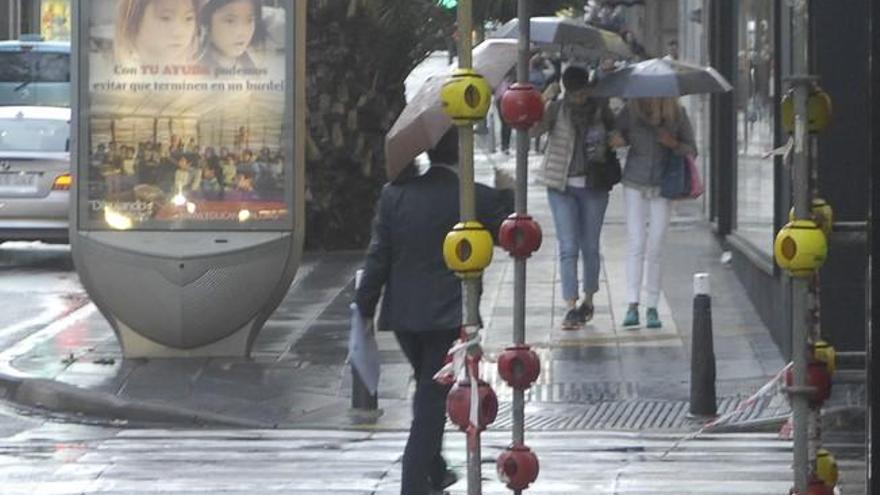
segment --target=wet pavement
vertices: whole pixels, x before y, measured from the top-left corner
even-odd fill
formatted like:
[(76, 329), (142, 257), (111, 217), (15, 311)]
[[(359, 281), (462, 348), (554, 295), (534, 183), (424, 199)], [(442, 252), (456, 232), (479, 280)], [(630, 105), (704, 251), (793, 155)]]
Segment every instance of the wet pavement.
[[(346, 360), (353, 273), (362, 262), (362, 252), (307, 254), (286, 298), (258, 337), (250, 359), (124, 360), (110, 326), (90, 303), (0, 352), (0, 372), (25, 380), (49, 379), (50, 387), (28, 384), (8, 393), (25, 405), (134, 421), (169, 421), (261, 427), (307, 427), (405, 429), (409, 423), (410, 371), (391, 334), (378, 334), (383, 374), (379, 385), (380, 415), (363, 415), (350, 411), (351, 377)], [(613, 193), (603, 237), (604, 260), (594, 319), (581, 331), (562, 331), (559, 325), (565, 310), (559, 294), (555, 236), (544, 189), (530, 186), (530, 212), (544, 226), (545, 243), (528, 263), (527, 338), (543, 359), (542, 377), (527, 394), (534, 416), (548, 419), (542, 423), (568, 429), (628, 427), (627, 410), (673, 411), (655, 416), (671, 419), (640, 422), (642, 429), (692, 429), (695, 425), (684, 418), (690, 391), (691, 278), (698, 270), (712, 273), (714, 333), (718, 370), (717, 388), (721, 413), (731, 409), (768, 381), (784, 364), (764, 325), (758, 320), (734, 274), (719, 262), (721, 251), (693, 204), (680, 203), (669, 234), (664, 291), (659, 308), (664, 328), (628, 330), (619, 326), (624, 308), (625, 229), (620, 191)], [(483, 370), (505, 404), (512, 391), (497, 377), (493, 361), (512, 339), (513, 261), (498, 248), (493, 263), (485, 275), (482, 308), (487, 359)], [(477, 156), (478, 180), (492, 184), (495, 168), (512, 168), (512, 156), (482, 153)], [(610, 413), (606, 421), (591, 420), (603, 403)], [(534, 155), (533, 168), (541, 157)]]
[[(378, 415), (350, 410), (351, 372), (345, 363), (353, 272), (360, 264), (360, 252), (307, 255), (288, 296), (258, 338), (251, 359), (123, 360), (110, 328), (89, 302), (76, 300), (83, 295), (61, 261), (54, 272), (37, 266), (14, 271), (15, 284), (0, 286), (14, 295), (16, 284), (29, 279), (33, 294), (19, 295), (58, 313), (38, 313), (49, 322), (13, 326), (34, 314), (25, 311), (7, 321), (22, 339), (0, 352), (0, 370), (22, 382), (0, 386), (0, 394), (20, 409), (0, 411), (0, 477), (4, 494), (131, 493), (397, 493), (399, 460), (409, 422), (410, 372), (391, 334), (378, 334), (383, 366)], [(661, 315), (666, 326), (658, 331), (620, 329), (624, 229), (619, 196), (613, 199), (604, 236), (602, 287), (595, 320), (582, 331), (561, 332), (554, 236), (543, 190), (531, 187), (531, 211), (545, 227), (546, 244), (529, 263), (528, 339), (543, 357), (542, 378), (527, 394), (527, 443), (541, 455), (542, 475), (531, 493), (702, 494), (784, 494), (790, 485), (790, 443), (770, 433), (706, 434), (672, 448), (700, 424), (686, 419), (689, 391), (691, 276), (696, 271), (711, 272), (719, 411), (729, 412), (784, 365), (732, 271), (719, 263), (721, 251), (707, 227), (693, 213), (693, 205), (681, 205), (670, 233)], [(493, 360), (510, 339), (512, 324), (512, 261), (500, 249), (487, 275), (481, 311), (485, 317), (486, 373), (503, 402), (498, 420), (485, 435), (484, 493), (507, 493), (494, 474), (494, 458), (510, 441), (510, 390), (495, 376)], [(842, 436), (831, 448), (841, 457), (843, 494), (858, 494), (864, 466), (859, 436)], [(786, 417), (788, 406), (778, 393), (761, 402), (749, 420)], [(464, 435), (448, 429), (446, 452), (456, 470), (464, 473)], [(504, 155), (482, 155), (479, 179), (491, 182), (491, 166), (510, 164)], [(857, 403), (864, 393), (841, 398)], [(465, 493), (463, 481), (451, 493)]]
[[(23, 385), (0, 389), (7, 399), (26, 398), (12, 405), (21, 409), (0, 408), (0, 494), (262, 493), (397, 494), (411, 387), (408, 368), (391, 335), (378, 335), (383, 364), (378, 417), (350, 410), (350, 370), (345, 364), (352, 273), (360, 265), (361, 253), (307, 255), (287, 298), (259, 336), (251, 359), (123, 360), (110, 328), (88, 302), (69, 303), (83, 294), (65, 282), (72, 276), (57, 259), (57, 271), (31, 266), (15, 271), (16, 283), (31, 279), (33, 302), (59, 312), (53, 324), (18, 325), (24, 338), (0, 353), (0, 368), (25, 380)], [(530, 262), (529, 338), (543, 358), (542, 377), (527, 394), (527, 443), (541, 456), (541, 476), (529, 493), (612, 494), (779, 494), (790, 488), (790, 444), (769, 433), (707, 434), (678, 443), (700, 425), (687, 419), (691, 310), (690, 277), (695, 270), (712, 273), (714, 327), (720, 413), (731, 410), (784, 365), (732, 272), (719, 263), (720, 249), (707, 229), (683, 204), (671, 230), (661, 311), (666, 327), (660, 331), (619, 329), (623, 228), (619, 198), (611, 206), (604, 241), (605, 257), (597, 319), (584, 330), (566, 333), (557, 328), (564, 309), (559, 306), (552, 224), (541, 191), (532, 187), (532, 211), (546, 227), (547, 244)], [(487, 276), (482, 311), (486, 321), (487, 375), (503, 400), (498, 420), (484, 436), (484, 493), (509, 493), (494, 474), (494, 460), (510, 439), (509, 389), (498, 381), (491, 362), (511, 338), (512, 264), (500, 250)], [(862, 440), (858, 433), (837, 433), (824, 445), (837, 455), (842, 469), (841, 494), (864, 494)], [(455, 470), (464, 474), (464, 435), (450, 427), (446, 436), (446, 454)], [(775, 393), (749, 419), (787, 416), (787, 404)], [(483, 155), (481, 180), (489, 181), (487, 167), (506, 158)], [(837, 399), (858, 404), (864, 392)], [(461, 480), (450, 493), (467, 492)], [(26, 310), (11, 320), (28, 322)], [(0, 287), (15, 294), (15, 284)]]
[(4, 349), (85, 304), (87, 299), (84, 289), (80, 286), (77, 275), (74, 271), (69, 246), (54, 246), (37, 243), (9, 242), (0, 246), (0, 349)]
[[(164, 493), (214, 494), (300, 493), (389, 495), (399, 493), (400, 457), (405, 440), (404, 432), (366, 432), (314, 430), (218, 430), (70, 428), (65, 425), (47, 424), (0, 441), (0, 472), (4, 495), (54, 495), (88, 493), (117, 494)], [(529, 436), (529, 445), (540, 455), (541, 471), (539, 479), (527, 492), (542, 494), (601, 494), (654, 495), (667, 493), (715, 495), (738, 494), (763, 495), (786, 493), (790, 483), (787, 472), (790, 444), (767, 434), (713, 435), (685, 443), (670, 451), (677, 439), (674, 435), (636, 433), (548, 432)], [(511, 493), (497, 479), (494, 460), (509, 443), (509, 435), (494, 431), (483, 436), (483, 493)], [(445, 449), (452, 468), (461, 473), (464, 468), (464, 434), (448, 434)], [(466, 482), (461, 480), (450, 488), (451, 494), (466, 494)]]

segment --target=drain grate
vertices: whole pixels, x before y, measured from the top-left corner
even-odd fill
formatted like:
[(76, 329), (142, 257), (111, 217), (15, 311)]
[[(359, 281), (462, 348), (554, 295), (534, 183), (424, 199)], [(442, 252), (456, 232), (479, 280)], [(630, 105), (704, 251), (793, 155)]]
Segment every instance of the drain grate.
[[(652, 430), (667, 430), (690, 431), (695, 428), (695, 423), (687, 418), (689, 403), (684, 401), (640, 400), (624, 400), (626, 401), (602, 402), (589, 405), (529, 404), (526, 414), (526, 429), (536, 431), (585, 430), (620, 430), (629, 431)], [(757, 401), (752, 408), (736, 414), (728, 423), (745, 422), (775, 415), (788, 405), (780, 404), (775, 397), (767, 397)], [(495, 430), (505, 430), (513, 427), (510, 413), (511, 403), (505, 402), (500, 405), (498, 418), (491, 428)], [(733, 397), (718, 400), (718, 415), (726, 414), (735, 410), (741, 399)]]
[(538, 402), (557, 402), (587, 404), (611, 401), (632, 400), (638, 398), (638, 385), (633, 382), (572, 382), (568, 383), (536, 384), (526, 392), (526, 400)]

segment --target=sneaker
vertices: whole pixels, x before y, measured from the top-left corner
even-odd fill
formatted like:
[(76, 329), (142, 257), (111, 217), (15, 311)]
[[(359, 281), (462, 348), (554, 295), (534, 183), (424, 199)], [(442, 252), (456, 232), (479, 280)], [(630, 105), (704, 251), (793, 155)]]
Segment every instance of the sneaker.
[(648, 308), (646, 311), (646, 327), (651, 329), (662, 328), (662, 323), (659, 317), (658, 312), (656, 308)]
[(623, 327), (636, 327), (640, 325), (638, 310), (634, 307), (628, 308), (624, 319), (622, 323)]
[(577, 308), (581, 316), (583, 323), (587, 323), (587, 322), (591, 321), (594, 315), (594, 305), (588, 305), (585, 301)]
[(562, 322), (562, 330), (576, 330), (582, 327), (585, 322), (584, 319), (584, 315), (581, 313), (580, 308), (571, 308), (566, 314)]

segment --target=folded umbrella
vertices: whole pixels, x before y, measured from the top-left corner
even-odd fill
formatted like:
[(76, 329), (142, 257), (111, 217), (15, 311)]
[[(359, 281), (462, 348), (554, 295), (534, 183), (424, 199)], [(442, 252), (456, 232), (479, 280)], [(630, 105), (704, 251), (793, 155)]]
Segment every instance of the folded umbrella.
[(351, 313), (351, 326), (349, 342), (349, 361), (370, 393), (375, 396), (380, 376), (380, 356), (377, 341), (369, 323), (362, 317), (356, 304), (352, 303), (350, 307)]
[(713, 68), (690, 64), (669, 58), (647, 60), (617, 70), (603, 76), (592, 90), (594, 96), (633, 98), (660, 97), (677, 97), (685, 95), (724, 92), (732, 90), (732, 85)]
[[(386, 170), (389, 179), (393, 179), (411, 162), (420, 154), (434, 147), (452, 125), (451, 119), (443, 110), (440, 97), (441, 89), (449, 76), (446, 74), (429, 77), (408, 103), (386, 135), (385, 146)], [(484, 41), (473, 49), (473, 66), (475, 71), (483, 76), (493, 89), (499, 86), (505, 75), (515, 66), (517, 59), (517, 44), (515, 40), (496, 39)]]

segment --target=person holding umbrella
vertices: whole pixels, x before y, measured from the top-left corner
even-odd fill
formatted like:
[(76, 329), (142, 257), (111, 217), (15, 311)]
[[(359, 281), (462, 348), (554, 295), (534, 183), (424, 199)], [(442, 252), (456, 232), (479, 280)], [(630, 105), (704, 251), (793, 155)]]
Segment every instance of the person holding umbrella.
[[(540, 134), (549, 132), (548, 142), (538, 179), (546, 187), (558, 239), (561, 286), (567, 310), (561, 326), (566, 330), (577, 330), (592, 318), (594, 312), (593, 297), (598, 290), (598, 279), (600, 268), (600, 236), (611, 188), (620, 180), (621, 172), (614, 149), (625, 144), (615, 129), (614, 117), (606, 99), (591, 98), (589, 74), (584, 68), (570, 66), (562, 73), (562, 82), (565, 92), (563, 99), (547, 103), (543, 122), (533, 132)], [(577, 269), (579, 252), (583, 259), (583, 300), (578, 306), (578, 278)], [(560, 88), (554, 82), (545, 93), (545, 98), (552, 99)]]
[(622, 180), (624, 191), (628, 237), (627, 290), (628, 307), (623, 322), (624, 327), (634, 328), (640, 324), (639, 315), (640, 293), (644, 274), (646, 290), (646, 328), (661, 328), (662, 324), (657, 309), (660, 294), (662, 271), (662, 247), (671, 216), (671, 200), (659, 195), (664, 163), (668, 154), (672, 153), (683, 157), (696, 155), (697, 151), (692, 126), (685, 110), (679, 103), (677, 98), (666, 97), (662, 98), (637, 98), (628, 100), (617, 119), (617, 125), (629, 145), (629, 149)]
[[(414, 371), (416, 387), (412, 410), (413, 417), (402, 461), (402, 495), (418, 495), (435, 493), (455, 482), (454, 473), (448, 472), (441, 451), (445, 420), (445, 402), (449, 388), (434, 381), (433, 376), (442, 367), (449, 349), (459, 334), (462, 323), (462, 298), (461, 281), (446, 265), (443, 255), (443, 243), (446, 236), (459, 221), (458, 130), (453, 126), (428, 153), (431, 166), (422, 176), (406, 171), (384, 187), (377, 206), (370, 244), (367, 251), (362, 282), (356, 293), (356, 304), (365, 320), (372, 320), (381, 294), (382, 304), (378, 326), (379, 330), (392, 330)], [(502, 222), (513, 210), (512, 202), (492, 188), (476, 184), (477, 218), (495, 238)]]
[(662, 272), (661, 260), (662, 246), (670, 218), (671, 201), (660, 194), (665, 161), (673, 154), (682, 157), (695, 157), (697, 153), (691, 122), (677, 98), (690, 94), (721, 93), (733, 90), (731, 84), (714, 69), (668, 58), (647, 60), (627, 66), (608, 74), (600, 80), (594, 89), (594, 93), (606, 97), (619, 97), (629, 99), (617, 119), (617, 125), (630, 145), (623, 177), (628, 232), (627, 295), (629, 304), (622, 326), (633, 328), (640, 324), (638, 311), (643, 274), (646, 282), (646, 327), (651, 328), (663, 327), (657, 312)]

